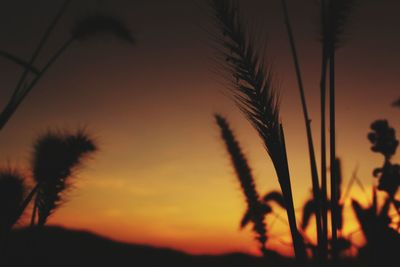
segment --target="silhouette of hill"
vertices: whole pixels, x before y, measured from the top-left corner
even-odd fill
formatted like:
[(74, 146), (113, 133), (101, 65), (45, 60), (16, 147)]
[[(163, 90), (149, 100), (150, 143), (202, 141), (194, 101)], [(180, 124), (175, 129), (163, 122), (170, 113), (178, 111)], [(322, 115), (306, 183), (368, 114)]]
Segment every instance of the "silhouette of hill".
[[(239, 253), (213, 256), (206, 255), (200, 256), (195, 256), (169, 249), (123, 243), (114, 241), (88, 232), (70, 230), (58, 227), (46, 227), (40, 230), (31, 231), (28, 229), (22, 229), (14, 231), (10, 237), (6, 253), (6, 262), (0, 266), (39, 266), (43, 267), (52, 266), (110, 266), (114, 267), (125, 266), (172, 266), (176, 267), (203, 266), (211, 267), (216, 266), (229, 266), (233, 267), (238, 266), (265, 266), (266, 262), (261, 258)], [(274, 252), (268, 252), (268, 256), (269, 266), (290, 266), (292, 261)]]

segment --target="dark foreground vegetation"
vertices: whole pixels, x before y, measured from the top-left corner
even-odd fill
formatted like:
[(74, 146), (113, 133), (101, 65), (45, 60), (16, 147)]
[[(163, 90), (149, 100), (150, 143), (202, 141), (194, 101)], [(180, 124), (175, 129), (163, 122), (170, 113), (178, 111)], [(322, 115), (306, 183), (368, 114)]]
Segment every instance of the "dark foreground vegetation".
[[(138, 245), (116, 242), (106, 238), (98, 236), (88, 232), (68, 230), (63, 228), (55, 227), (46, 227), (36, 232), (27, 229), (15, 230), (10, 237), (10, 242), (7, 250), (6, 261), (0, 266), (50, 266), (111, 266), (115, 267), (124, 266), (173, 266), (177, 267), (196, 266), (220, 267), (227, 266), (233, 267), (238, 266), (289, 266), (295, 266), (293, 259), (289, 259), (271, 251), (266, 252), (267, 256), (266, 259), (245, 254), (239, 253), (234, 253), (222, 255), (202, 255), (196, 256), (169, 249)], [(367, 266), (360, 263), (355, 265), (349, 260), (342, 266)]]
[[(80, 231), (75, 231), (57, 227), (46, 227), (37, 232), (33, 232), (28, 229), (15, 230), (11, 236), (5, 260), (1, 266), (17, 267), (22, 266), (40, 266), (44, 267), (57, 266), (111, 266), (115, 267), (124, 266), (147, 266), (151, 267), (162, 266), (187, 267), (187, 266), (228, 267), (244, 266), (248, 267), (269, 266), (289, 267), (296, 266), (293, 259), (282, 256), (272, 251), (267, 251), (265, 258), (253, 256), (241, 253), (234, 253), (222, 255), (191, 255), (174, 250), (141, 245), (137, 245), (117, 242), (88, 232)], [(343, 259), (340, 266), (369, 266), (368, 254), (357, 258)], [(381, 266), (397, 266), (395, 261)]]

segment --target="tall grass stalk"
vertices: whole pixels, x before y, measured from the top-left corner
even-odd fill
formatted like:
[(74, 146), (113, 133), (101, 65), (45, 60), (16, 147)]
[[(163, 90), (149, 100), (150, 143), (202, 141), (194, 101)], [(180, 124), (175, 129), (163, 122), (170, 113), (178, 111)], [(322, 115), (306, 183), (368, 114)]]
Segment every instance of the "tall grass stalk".
[(240, 184), (242, 190), (245, 196), (248, 208), (244, 218), (241, 223), (241, 227), (244, 227), (250, 220), (253, 224), (253, 230), (256, 236), (256, 240), (260, 243), (260, 247), (263, 254), (266, 255), (266, 240), (267, 242), (266, 225), (264, 219), (264, 215), (267, 211), (263, 207), (267, 207), (261, 203), (250, 167), (245, 156), (241, 150), (240, 146), (233, 133), (226, 119), (219, 115), (215, 115), (216, 121), (221, 131), (221, 136), (224, 141)]
[[(322, 255), (323, 259), (326, 260), (328, 255), (328, 207), (327, 184), (327, 162), (326, 139), (326, 86), (328, 63), (329, 55), (328, 57), (327, 45), (326, 41), (322, 41), (322, 55), (320, 87), (320, 114), (321, 154), (321, 197), (322, 203), (321, 207), (322, 225), (322, 243), (321, 245), (323, 254)], [(327, 32), (327, 27), (326, 0), (321, 0), (321, 9), (320, 11), (322, 32), (323, 40), (327, 40), (326, 36)]]
[(331, 185), (331, 207), (332, 211), (331, 215), (332, 235), (332, 257), (334, 264), (338, 264), (338, 240), (337, 235), (338, 227), (337, 212), (338, 192), (338, 188), (336, 160), (336, 131), (335, 96), (335, 51), (333, 48), (330, 52), (329, 68), (330, 72), (329, 79), (329, 96), (330, 102), (329, 108), (330, 140), (330, 151)]
[(222, 35), (220, 41), (224, 49), (223, 55), (226, 59), (224, 64), (225, 68), (231, 75), (232, 92), (236, 103), (244, 115), (256, 130), (263, 142), (266, 150), (274, 166), (285, 202), (286, 209), (292, 238), (295, 255), (299, 266), (305, 265), (306, 259), (306, 255), (303, 240), (301, 235), (297, 228), (296, 219), (293, 202), (290, 176), (283, 131), (280, 121), (279, 108), (279, 101), (273, 77), (273, 73), (271, 69), (264, 61), (262, 54), (257, 47), (266, 47), (261, 44), (255, 46), (253, 37), (248, 34), (242, 23), (239, 13), (239, 9), (236, 5), (232, 5), (230, 1), (213, 0), (212, 2), (216, 17), (222, 30)]
[(353, 7), (355, 0), (329, 0), (326, 5), (326, 24), (323, 30), (323, 40), (329, 60), (329, 114), (330, 146), (331, 190), (331, 204), (332, 214), (331, 218), (332, 232), (332, 257), (334, 266), (338, 266), (338, 256), (339, 258), (337, 233), (338, 229), (337, 207), (339, 186), (336, 178), (338, 177), (337, 173), (336, 158), (336, 112), (335, 107), (336, 103), (335, 80), (335, 71), (336, 51), (341, 43), (341, 38)]
[(316, 231), (317, 235), (318, 245), (318, 258), (319, 260), (323, 259), (324, 252), (322, 247), (323, 241), (323, 235), (321, 218), (321, 197), (318, 174), (316, 160), (315, 152), (311, 128), (311, 120), (309, 116), (305, 95), (303, 82), (302, 77), (300, 64), (297, 51), (296, 44), (292, 28), (288, 9), (287, 5), (286, 0), (281, 0), (284, 15), (284, 19), (287, 31), (296, 74), (298, 86), (300, 93), (301, 101), (305, 123), (306, 129), (308, 147), (312, 181), (313, 197), (315, 204)]

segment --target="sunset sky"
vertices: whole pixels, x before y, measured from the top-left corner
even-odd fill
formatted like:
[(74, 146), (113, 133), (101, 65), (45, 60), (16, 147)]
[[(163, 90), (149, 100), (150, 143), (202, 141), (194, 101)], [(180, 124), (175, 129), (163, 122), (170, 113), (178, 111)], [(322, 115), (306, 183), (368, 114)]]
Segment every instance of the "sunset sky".
[[(214, 26), (209, 8), (200, 0), (139, 0), (91, 1), (73, 1), (36, 65), (43, 66), (47, 59), (66, 39), (75, 20), (90, 14), (110, 14), (123, 18), (138, 42), (133, 46), (107, 37), (74, 44), (53, 67), (26, 99), (0, 134), (0, 159), (3, 166), (15, 166), (29, 173), (31, 145), (37, 135), (48, 129), (74, 129), (85, 127), (98, 141), (100, 150), (77, 175), (69, 200), (50, 220), (51, 224), (87, 230), (118, 240), (179, 249), (192, 253), (219, 253), (233, 251), (257, 253), (257, 245), (250, 230), (239, 231), (239, 223), (246, 205), (212, 115), (217, 112), (228, 118), (250, 162), (261, 193), (279, 188), (272, 165), (257, 135), (229, 98), (220, 78), (213, 71), (216, 67), (214, 46), (209, 35)], [(386, 118), (394, 128), (400, 130), (399, 111), (389, 105), (400, 96), (399, 74), (400, 66), (399, 4), (392, 0), (360, 1), (351, 20), (337, 58), (337, 152), (343, 162), (345, 185), (358, 165), (358, 176), (368, 189), (373, 183), (372, 170), (383, 162), (380, 155), (372, 153), (366, 136), (372, 120)], [(303, 117), (279, 1), (275, 0), (242, 0), (244, 13), (259, 25), (255, 32), (268, 35), (268, 54), (280, 83), (282, 119), (285, 129), (296, 208), (301, 208), (302, 204), (310, 195), (311, 183)], [(0, 12), (0, 49), (28, 59), (35, 48), (44, 30), (63, 1), (47, 0), (3, 0)], [(319, 156), (319, 88), (320, 50), (318, 30), (318, 9), (314, 1), (288, 0), (305, 79), (307, 99), (310, 111), (316, 148)], [(22, 69), (0, 58), (0, 106), (6, 105)], [(288, 226), (268, 217), (271, 237), (269, 246), (290, 254)], [(349, 207), (345, 229), (346, 233), (359, 229)], [(355, 186), (351, 196), (366, 203), (366, 196)], [(285, 213), (277, 208), (277, 212), (284, 217)]]

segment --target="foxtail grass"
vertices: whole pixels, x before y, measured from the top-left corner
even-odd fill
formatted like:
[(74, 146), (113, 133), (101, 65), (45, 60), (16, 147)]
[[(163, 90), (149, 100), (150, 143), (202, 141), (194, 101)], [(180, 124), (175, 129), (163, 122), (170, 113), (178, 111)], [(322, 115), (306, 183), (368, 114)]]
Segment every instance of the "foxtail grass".
[(253, 222), (253, 229), (256, 239), (260, 244), (261, 252), (266, 256), (266, 240), (267, 242), (266, 225), (264, 219), (264, 214), (271, 212), (270, 207), (262, 203), (258, 194), (252, 173), (247, 160), (241, 149), (239, 144), (234, 135), (226, 119), (219, 115), (215, 115), (216, 121), (221, 131), (221, 136), (225, 144), (230, 157), (242, 190), (245, 196), (247, 206), (247, 210), (242, 219), (240, 225), (243, 229), (249, 222)]
[(217, 19), (221, 28), (222, 34), (220, 41), (224, 51), (222, 53), (225, 58), (224, 65), (225, 69), (232, 77), (232, 86), (231, 91), (237, 105), (247, 119), (256, 130), (263, 142), (266, 150), (274, 166), (285, 202), (286, 209), (291, 233), (295, 255), (299, 265), (304, 265), (306, 260), (306, 255), (303, 240), (301, 235), (297, 228), (295, 211), (294, 211), (292, 191), (283, 128), (280, 122), (279, 109), (279, 99), (276, 91), (277, 87), (274, 81), (272, 69), (264, 62), (263, 53), (259, 51), (254, 43), (253, 37), (249, 35), (242, 23), (238, 7), (234, 5), (229, 1), (212, 0), (211, 2)]
[(37, 185), (37, 190), (34, 203), (34, 207), (32, 215), (31, 226), (35, 225), (36, 211), (37, 213), (37, 225), (44, 226), (48, 218), (65, 200), (65, 194), (68, 190), (70, 186), (70, 180), (73, 175), (75, 169), (80, 166), (85, 158), (97, 150), (96, 144), (84, 131), (79, 131), (75, 134), (65, 134), (53, 132), (49, 132), (38, 138), (34, 146), (33, 152), (32, 169), (33, 177)]

